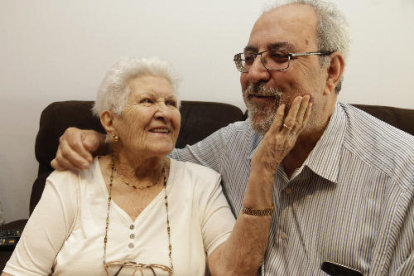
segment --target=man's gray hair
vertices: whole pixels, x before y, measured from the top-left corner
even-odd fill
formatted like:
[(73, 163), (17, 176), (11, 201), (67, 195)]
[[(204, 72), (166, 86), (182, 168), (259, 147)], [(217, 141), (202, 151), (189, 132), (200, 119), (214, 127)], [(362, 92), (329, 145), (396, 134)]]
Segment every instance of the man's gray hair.
[[(321, 0), (286, 0), (273, 5), (266, 7), (264, 13), (281, 6), (293, 4), (302, 4), (311, 6), (314, 10), (318, 19), (318, 24), (316, 29), (317, 35), (318, 50), (332, 52), (337, 51), (341, 53), (346, 63), (348, 57), (350, 44), (349, 26), (343, 13), (333, 3)], [(323, 56), (321, 58), (321, 63), (323, 67), (327, 66), (330, 60), (329, 57)], [(343, 75), (335, 88), (335, 92), (338, 94), (341, 89), (343, 79)]]
[(97, 97), (92, 111), (96, 117), (100, 117), (100, 114), (105, 110), (112, 111), (119, 116), (127, 103), (129, 94), (130, 94), (129, 81), (139, 76), (150, 75), (162, 77), (169, 81), (177, 95), (177, 92), (179, 79), (172, 66), (169, 62), (160, 59), (156, 57), (145, 59), (147, 58), (123, 58), (113, 65), (108, 71), (98, 90)]

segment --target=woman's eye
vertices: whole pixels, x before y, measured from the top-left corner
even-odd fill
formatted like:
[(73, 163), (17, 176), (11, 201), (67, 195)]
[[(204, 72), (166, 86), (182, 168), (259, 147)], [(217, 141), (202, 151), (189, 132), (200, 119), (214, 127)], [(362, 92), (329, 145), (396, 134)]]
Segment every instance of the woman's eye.
[(168, 101), (165, 103), (170, 106), (177, 107), (177, 102), (172, 100)]
[(143, 99), (139, 102), (142, 103), (152, 103), (152, 100), (147, 98)]

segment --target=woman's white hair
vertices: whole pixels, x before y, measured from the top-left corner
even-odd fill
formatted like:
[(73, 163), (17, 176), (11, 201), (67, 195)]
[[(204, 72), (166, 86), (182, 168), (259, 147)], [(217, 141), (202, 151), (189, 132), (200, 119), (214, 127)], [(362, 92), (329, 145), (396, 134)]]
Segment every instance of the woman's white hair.
[[(327, 1), (319, 0), (285, 0), (273, 5), (267, 6), (264, 12), (265, 13), (281, 6), (293, 4), (302, 4), (311, 6), (314, 10), (318, 19), (318, 24), (316, 28), (317, 36), (318, 50), (332, 52), (337, 51), (341, 53), (346, 63), (348, 57), (350, 44), (349, 26), (344, 15), (334, 4)], [(322, 66), (327, 66), (329, 63), (329, 57), (321, 56), (321, 62)], [(343, 79), (343, 75), (335, 88), (337, 95), (341, 89)]]
[(179, 78), (172, 66), (169, 62), (160, 59), (156, 57), (150, 58), (139, 58), (131, 57), (131, 58), (122, 58), (109, 69), (104, 79), (99, 87), (96, 100), (92, 110), (93, 114), (98, 117), (104, 110), (108, 110), (118, 115), (120, 115), (123, 109), (127, 103), (129, 94), (130, 94), (129, 81), (139, 76), (148, 75), (163, 77), (171, 84), (176, 94), (177, 93)]

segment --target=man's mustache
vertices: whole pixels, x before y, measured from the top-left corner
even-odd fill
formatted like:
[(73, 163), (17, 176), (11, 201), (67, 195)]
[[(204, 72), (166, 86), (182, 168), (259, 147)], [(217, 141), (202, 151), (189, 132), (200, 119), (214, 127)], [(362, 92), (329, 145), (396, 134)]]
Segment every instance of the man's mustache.
[(245, 90), (245, 94), (249, 96), (253, 95), (260, 96), (272, 96), (277, 98), (280, 99), (283, 93), (283, 92), (275, 88), (271, 87), (272, 88), (266, 87), (267, 86), (263, 83), (257, 83), (253, 84), (250, 84)]

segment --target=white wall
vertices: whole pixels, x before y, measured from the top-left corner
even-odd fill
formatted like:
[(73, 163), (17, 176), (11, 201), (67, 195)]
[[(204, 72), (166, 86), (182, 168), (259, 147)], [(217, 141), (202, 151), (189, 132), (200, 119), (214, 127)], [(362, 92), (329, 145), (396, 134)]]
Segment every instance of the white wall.
[[(94, 100), (96, 89), (109, 66), (121, 56), (159, 56), (171, 61), (184, 78), (180, 91), (182, 100), (219, 101), (234, 104), (244, 110), (238, 79), (239, 75), (235, 69), (232, 60), (234, 54), (241, 51), (246, 43), (252, 26), (267, 1), (214, 0), (206, 1), (185, 0), (163, 1), (119, 0), (78, 0), (64, 1), (42, 0), (0, 0), (0, 114), (1, 118), (0, 137), (0, 200), (4, 209), (7, 221), (28, 217), (28, 209), (31, 187), (37, 173), (37, 163), (34, 156), (34, 144), (40, 113), (45, 106), (54, 101), (67, 100)], [(414, 108), (414, 15), (414, 0), (337, 0), (338, 4), (347, 15), (352, 29), (353, 43), (351, 54), (340, 99), (347, 102), (386, 105), (408, 108)]]

